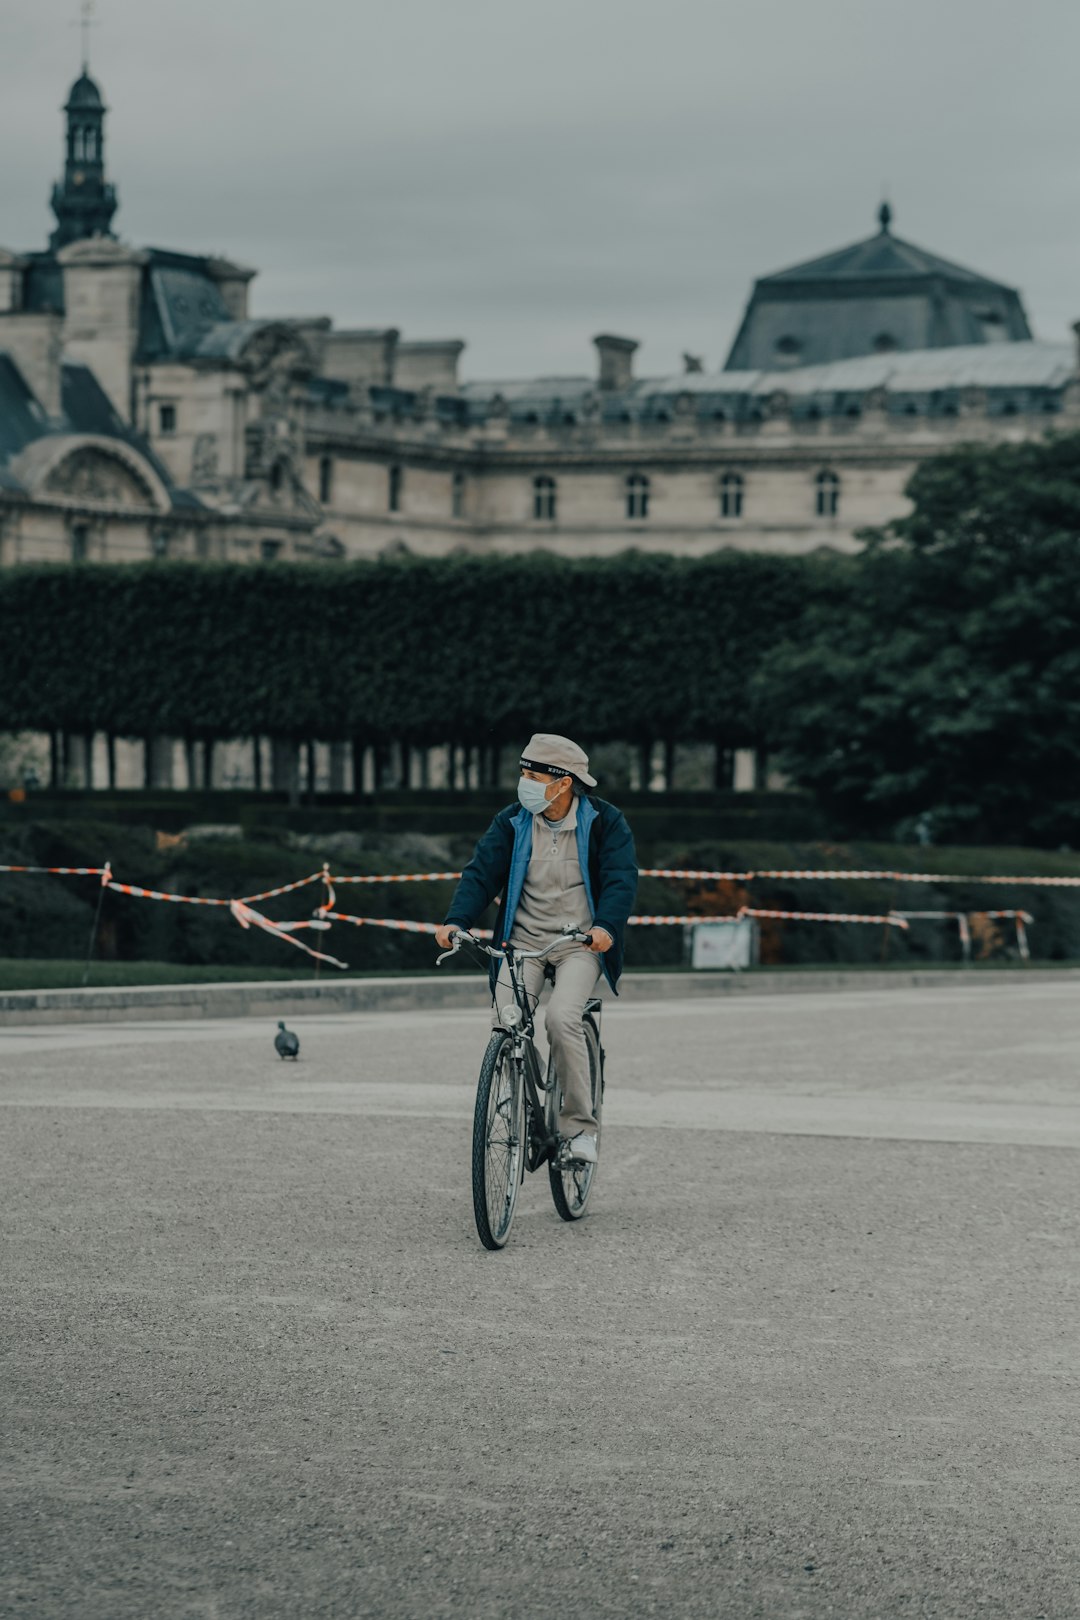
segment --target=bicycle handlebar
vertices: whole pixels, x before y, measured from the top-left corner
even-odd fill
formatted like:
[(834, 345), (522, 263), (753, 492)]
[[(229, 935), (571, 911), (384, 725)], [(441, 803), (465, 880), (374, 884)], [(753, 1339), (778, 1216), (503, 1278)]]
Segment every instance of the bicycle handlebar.
[[(476, 938), (467, 931), (458, 929), (453, 932), (453, 943), (449, 949), (437, 957), (436, 966), (440, 964), (449, 957), (457, 953), (462, 943), (466, 941), (494, 959), (505, 960), (508, 954), (507, 949), (499, 950)], [(591, 945), (593, 940), (593, 934), (566, 927), (558, 937), (539, 950), (529, 951), (513, 949), (514, 959), (536, 959), (544, 957), (558, 944), (566, 940), (572, 940)]]

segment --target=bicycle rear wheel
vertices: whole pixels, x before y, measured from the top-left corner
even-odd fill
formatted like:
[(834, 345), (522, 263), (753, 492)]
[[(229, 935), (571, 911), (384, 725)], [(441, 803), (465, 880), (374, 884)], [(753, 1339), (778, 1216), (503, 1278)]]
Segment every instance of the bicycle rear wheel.
[(519, 1068), (514, 1062), (510, 1037), (496, 1030), (489, 1041), (478, 1081), (474, 1117), (472, 1152), (472, 1188), (475, 1223), (481, 1242), (492, 1251), (504, 1246), (509, 1235), (523, 1173), (524, 1123), (523, 1085)]
[[(553, 1160), (548, 1165), (550, 1186), (554, 1204), (559, 1215), (567, 1222), (582, 1218), (595, 1178), (597, 1164), (582, 1162), (563, 1165)], [(583, 1021), (589, 1064), (592, 1105), (597, 1125), (597, 1145), (599, 1150), (601, 1135), (601, 1115), (603, 1096), (603, 1062), (598, 1030), (591, 1016), (587, 1015)], [(556, 1131), (561, 1100), (561, 1088), (556, 1075), (549, 1074), (550, 1089), (548, 1093), (549, 1124)]]

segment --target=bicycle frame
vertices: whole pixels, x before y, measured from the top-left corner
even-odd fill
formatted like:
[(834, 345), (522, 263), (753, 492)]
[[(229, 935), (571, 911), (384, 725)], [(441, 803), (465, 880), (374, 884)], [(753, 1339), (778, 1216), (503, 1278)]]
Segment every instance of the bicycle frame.
[(535, 1017), (525, 988), (520, 964), (527, 959), (543, 959), (555, 944), (567, 938), (590, 944), (592, 935), (568, 928), (558, 940), (538, 951), (519, 951), (506, 942), (502, 950), (498, 950), (459, 929), (450, 950), (437, 957), (437, 965), (458, 950), (462, 941), (467, 941), (493, 959), (505, 961), (508, 969), (513, 1002), (521, 1015), (520, 1022), (508, 1023), (501, 1019), (500, 1025), (505, 1037), (513, 1043), (513, 1060), (521, 1075), (527, 1107), (528, 1130), (522, 1167), (532, 1173), (558, 1154), (560, 1142), (557, 1132), (549, 1129), (542, 1094), (550, 1088), (540, 1072), (540, 1065), (535, 1046)]

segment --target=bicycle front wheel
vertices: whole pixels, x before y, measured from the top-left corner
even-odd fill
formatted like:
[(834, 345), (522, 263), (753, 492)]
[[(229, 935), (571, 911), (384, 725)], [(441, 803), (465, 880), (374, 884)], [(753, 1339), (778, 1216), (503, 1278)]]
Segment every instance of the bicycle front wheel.
[[(550, 1186), (555, 1208), (562, 1219), (573, 1222), (584, 1215), (598, 1165), (590, 1162), (574, 1162), (564, 1165), (553, 1159), (548, 1165)], [(592, 1106), (597, 1124), (597, 1141), (599, 1149), (602, 1122), (601, 1117), (603, 1094), (603, 1060), (598, 1031), (592, 1017), (586, 1016), (583, 1021), (588, 1055)], [(550, 1074), (549, 1106), (551, 1129), (556, 1129), (561, 1099), (561, 1088), (556, 1075)]]
[(489, 1041), (479, 1077), (475, 1105), (472, 1150), (472, 1188), (475, 1223), (481, 1241), (490, 1251), (503, 1247), (509, 1235), (523, 1172), (524, 1138), (525, 1133), (523, 1083), (519, 1065), (514, 1062), (511, 1039), (497, 1030)]

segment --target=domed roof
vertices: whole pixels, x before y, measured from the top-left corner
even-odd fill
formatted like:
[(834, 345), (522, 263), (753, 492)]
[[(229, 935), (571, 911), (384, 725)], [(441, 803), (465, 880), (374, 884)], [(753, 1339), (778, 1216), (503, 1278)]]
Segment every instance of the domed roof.
[(82, 73), (72, 86), (65, 110), (91, 109), (104, 109), (104, 103), (101, 93), (95, 82), (84, 69)]

